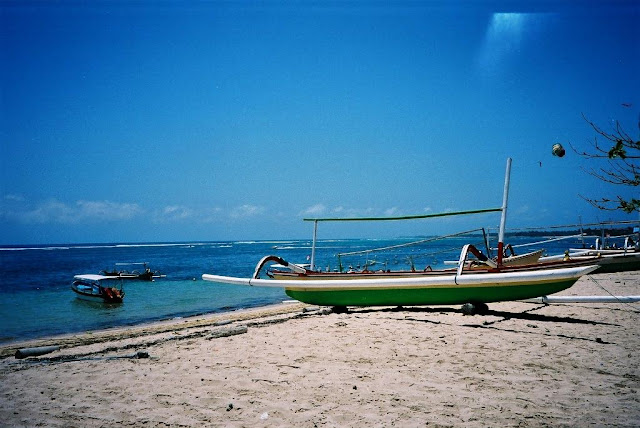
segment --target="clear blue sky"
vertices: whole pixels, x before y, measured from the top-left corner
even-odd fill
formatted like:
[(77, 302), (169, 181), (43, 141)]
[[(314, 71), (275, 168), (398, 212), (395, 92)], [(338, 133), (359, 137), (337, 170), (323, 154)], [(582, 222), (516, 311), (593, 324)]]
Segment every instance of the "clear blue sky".
[[(458, 2), (308, 1), (284, 2), (0, 1), (1, 85), (0, 146), (0, 244), (308, 238), (312, 225), (301, 221), (304, 216), (398, 215), (498, 207), (501, 203), (506, 157), (514, 158), (508, 227), (530, 227), (614, 219), (636, 220), (639, 216), (597, 211), (579, 196), (632, 196), (639, 189), (611, 187), (589, 176), (580, 168), (593, 166), (570, 150), (569, 143), (586, 148), (595, 135), (580, 115), (584, 114), (607, 130), (617, 118), (635, 138), (640, 110), (640, 7), (637, 2)], [(499, 224), (498, 214), (449, 220), (427, 220), (403, 226), (374, 225), (369, 231), (349, 224), (322, 229), (320, 237), (360, 235), (431, 234)], [(550, 148), (558, 141), (568, 149), (565, 158), (552, 157)]]

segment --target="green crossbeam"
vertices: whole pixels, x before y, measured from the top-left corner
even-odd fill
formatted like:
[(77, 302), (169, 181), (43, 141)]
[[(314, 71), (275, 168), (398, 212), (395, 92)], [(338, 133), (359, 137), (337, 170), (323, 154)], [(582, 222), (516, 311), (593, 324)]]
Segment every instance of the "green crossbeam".
[(449, 212), (433, 214), (400, 216), (394, 217), (363, 217), (341, 218), (303, 218), (303, 221), (324, 222), (353, 221), (386, 221), (405, 220), (420, 219), (438, 217), (462, 215), (475, 214), (493, 212), (498, 212), (502, 211), (502, 208), (491, 208), (489, 209), (473, 210), (467, 211)]

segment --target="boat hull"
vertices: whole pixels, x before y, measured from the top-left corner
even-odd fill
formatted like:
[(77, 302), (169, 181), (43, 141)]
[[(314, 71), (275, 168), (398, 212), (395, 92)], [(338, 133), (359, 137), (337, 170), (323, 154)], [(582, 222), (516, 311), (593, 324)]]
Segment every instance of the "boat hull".
[(377, 306), (462, 304), (471, 302), (484, 303), (525, 299), (556, 293), (572, 286), (580, 277), (597, 269), (597, 265), (579, 267), (526, 271), (491, 273), (475, 273), (459, 275), (451, 274), (411, 277), (356, 279), (350, 278), (300, 281), (295, 279), (283, 280), (249, 279), (203, 274), (203, 280), (241, 285), (282, 287), (288, 296), (305, 303), (330, 306)]
[(607, 273), (626, 272), (640, 270), (640, 258), (636, 257), (635, 260), (630, 259), (628, 260), (620, 260), (612, 261), (609, 263), (603, 263), (596, 273)]
[(84, 292), (72, 287), (72, 289), (75, 293), (77, 298), (88, 301), (108, 303), (122, 303), (123, 301), (124, 293), (115, 294), (115, 292), (110, 296), (103, 293), (99, 294), (95, 294), (88, 292)]
[(578, 279), (569, 279), (541, 284), (512, 284), (504, 286), (492, 285), (468, 287), (461, 286), (441, 287), (362, 289), (315, 290), (295, 288), (285, 288), (285, 293), (293, 299), (306, 303), (327, 306), (402, 306), (425, 305), (446, 305), (471, 303), (489, 303), (503, 301), (519, 300), (556, 293), (572, 286)]
[(624, 272), (640, 270), (640, 253), (632, 253), (612, 255), (602, 254), (601, 259), (598, 263), (601, 267), (594, 273), (609, 273)]
[(81, 300), (96, 302), (109, 303), (122, 303), (124, 298), (120, 297), (114, 298), (109, 298), (105, 296), (82, 293), (75, 290), (76, 294), (76, 297)]

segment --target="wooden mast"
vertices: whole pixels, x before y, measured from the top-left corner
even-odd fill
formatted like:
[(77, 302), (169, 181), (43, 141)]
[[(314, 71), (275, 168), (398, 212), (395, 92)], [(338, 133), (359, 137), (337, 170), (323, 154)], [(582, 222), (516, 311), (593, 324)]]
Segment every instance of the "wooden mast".
[(506, 220), (508, 200), (509, 187), (510, 181), (510, 174), (512, 159), (508, 157), (506, 167), (504, 187), (503, 196), (502, 210), (499, 233), (498, 242), (498, 247), (497, 262), (498, 266), (502, 265), (503, 254), (504, 248), (504, 236), (506, 224)]

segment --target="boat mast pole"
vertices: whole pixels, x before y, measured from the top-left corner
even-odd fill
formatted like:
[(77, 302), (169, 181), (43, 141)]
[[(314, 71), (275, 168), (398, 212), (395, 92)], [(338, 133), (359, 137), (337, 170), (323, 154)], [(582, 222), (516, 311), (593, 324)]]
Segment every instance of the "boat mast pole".
[(314, 220), (313, 239), (312, 244), (312, 248), (310, 264), (310, 270), (315, 270), (315, 251), (317, 238), (317, 234), (318, 220)]
[(502, 265), (503, 252), (504, 244), (504, 235), (505, 231), (507, 210), (510, 179), (510, 174), (512, 159), (508, 158), (506, 167), (503, 197), (502, 210), (499, 233), (498, 242), (498, 248), (497, 261), (498, 267)]

